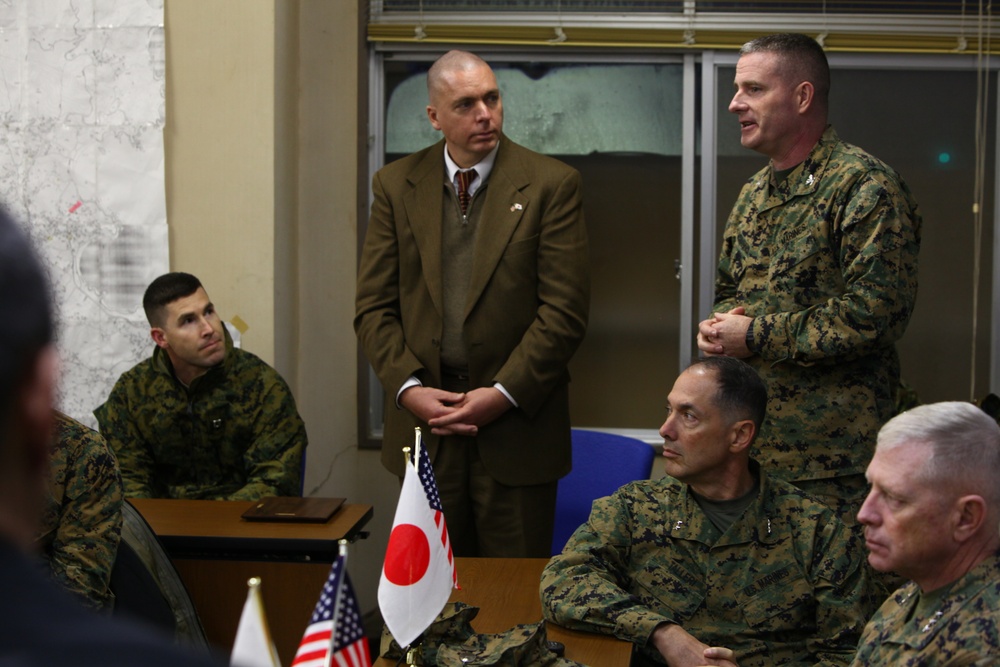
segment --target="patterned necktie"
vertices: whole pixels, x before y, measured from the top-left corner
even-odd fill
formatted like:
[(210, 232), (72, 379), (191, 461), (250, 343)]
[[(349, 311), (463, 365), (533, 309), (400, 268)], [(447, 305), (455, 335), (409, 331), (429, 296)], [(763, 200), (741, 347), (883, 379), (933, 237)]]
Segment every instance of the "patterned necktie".
[(463, 216), (466, 215), (471, 196), (469, 192), (469, 186), (473, 181), (477, 175), (476, 169), (471, 169), (467, 171), (460, 171), (456, 173), (456, 178), (458, 186), (457, 193), (458, 199)]

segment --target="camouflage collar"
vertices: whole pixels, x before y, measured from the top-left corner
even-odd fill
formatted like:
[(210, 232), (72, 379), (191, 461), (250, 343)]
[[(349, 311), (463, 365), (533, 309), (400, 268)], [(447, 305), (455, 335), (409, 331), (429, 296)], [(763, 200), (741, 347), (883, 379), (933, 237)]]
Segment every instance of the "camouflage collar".
[(897, 619), (906, 617), (909, 630), (893, 638), (893, 642), (901, 643), (913, 649), (921, 650), (931, 644), (938, 632), (962, 622), (958, 617), (969, 600), (975, 598), (986, 587), (995, 585), (1000, 578), (1000, 554), (995, 554), (976, 566), (949, 586), (940, 596), (936, 604), (925, 610), (916, 609), (920, 599), (920, 590), (912, 580), (895, 592), (891, 599), (896, 606), (885, 614), (884, 626), (892, 627), (904, 625)]
[(834, 147), (840, 143), (839, 137), (832, 125), (829, 125), (806, 159), (791, 173), (786, 181), (796, 185), (795, 194), (808, 194), (814, 192), (823, 177), (828, 163), (833, 153)]
[[(777, 518), (769, 515), (775, 511), (769, 497), (771, 482), (757, 461), (751, 459), (749, 463), (752, 472), (760, 481), (759, 494), (722, 537), (717, 539), (718, 533), (698, 505), (688, 486), (673, 478), (664, 478), (664, 483), (669, 485), (664, 511), (664, 529), (670, 537), (697, 541), (710, 546), (720, 546), (754, 542), (770, 544), (779, 541)], [(746, 517), (754, 517), (751, 522)]]
[(834, 147), (840, 143), (839, 137), (832, 125), (828, 126), (806, 159), (791, 170), (779, 184), (775, 177), (775, 171), (770, 163), (753, 178), (754, 186), (760, 197), (758, 209), (762, 212), (771, 208), (782, 205), (794, 197), (808, 195), (814, 192), (822, 180), (828, 163), (833, 153)]

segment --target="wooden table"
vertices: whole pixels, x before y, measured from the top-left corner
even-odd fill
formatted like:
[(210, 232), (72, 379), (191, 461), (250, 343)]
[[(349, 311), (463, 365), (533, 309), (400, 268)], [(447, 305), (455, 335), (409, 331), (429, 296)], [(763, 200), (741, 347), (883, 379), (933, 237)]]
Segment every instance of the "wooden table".
[(371, 505), (345, 503), (327, 523), (251, 522), (242, 519), (241, 515), (253, 505), (253, 501), (231, 501), (133, 498), (128, 501), (142, 514), (172, 557), (204, 556), (217, 558), (238, 555), (260, 558), (281, 558), (291, 560), (323, 560), (330, 564), (337, 553), (339, 539), (356, 540), (374, 512)]
[(362, 530), (373, 514), (372, 505), (344, 504), (332, 518), (325, 524), (249, 522), (240, 518), (253, 502), (159, 499), (129, 499), (151, 526), (171, 558), (192, 599), (210, 642), (227, 654), (231, 649), (247, 593), (247, 579), (261, 577), (261, 591), (271, 633), (283, 665), (290, 665), (338, 551), (340, 539), (355, 539), (363, 535)]
[[(532, 623), (542, 620), (540, 599), (538, 591), (541, 573), (548, 559), (510, 559), (456, 558), (458, 579), (461, 590), (453, 591), (450, 601), (459, 601), (479, 607), (480, 611), (471, 624), (478, 633), (495, 633), (507, 630), (520, 623)], [(568, 630), (549, 623), (546, 627), (548, 639), (563, 643), (566, 648), (566, 658), (594, 667), (625, 667), (630, 664), (631, 644), (609, 636)], [(374, 662), (377, 667), (392, 667), (396, 662), (380, 658)]]

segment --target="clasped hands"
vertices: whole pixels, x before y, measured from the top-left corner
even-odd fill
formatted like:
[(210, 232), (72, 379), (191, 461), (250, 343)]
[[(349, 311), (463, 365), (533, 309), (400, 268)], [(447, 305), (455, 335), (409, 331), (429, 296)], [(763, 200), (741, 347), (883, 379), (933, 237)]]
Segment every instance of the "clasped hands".
[(746, 333), (753, 318), (746, 316), (744, 307), (737, 307), (726, 313), (715, 313), (711, 318), (701, 321), (698, 327), (697, 343), (699, 350), (707, 356), (728, 356), (742, 359), (753, 356), (746, 343)]
[(416, 385), (405, 389), (399, 398), (400, 405), (430, 426), (433, 434), (442, 435), (476, 436), (479, 428), (493, 421), (513, 406), (511, 402), (495, 387), (481, 387), (462, 393), (451, 392), (440, 389)]

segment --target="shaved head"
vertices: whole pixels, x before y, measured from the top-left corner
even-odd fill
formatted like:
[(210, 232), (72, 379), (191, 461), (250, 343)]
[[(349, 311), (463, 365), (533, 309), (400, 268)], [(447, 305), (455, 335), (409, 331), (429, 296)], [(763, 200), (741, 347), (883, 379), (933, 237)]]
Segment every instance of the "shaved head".
[(460, 168), (473, 167), (498, 146), (502, 131), (503, 115), (502, 100), (494, 72), (486, 62), (470, 52), (452, 50), (440, 57), (429, 69), (427, 79), (429, 103), (426, 109), (429, 121), (434, 129), (442, 132), (446, 141), (448, 154)]
[(433, 63), (427, 74), (427, 82), (429, 99), (433, 105), (435, 100), (446, 87), (446, 80), (451, 74), (461, 71), (471, 71), (483, 67), (489, 68), (488, 64), (482, 59), (473, 53), (457, 50), (453, 50), (446, 53)]

